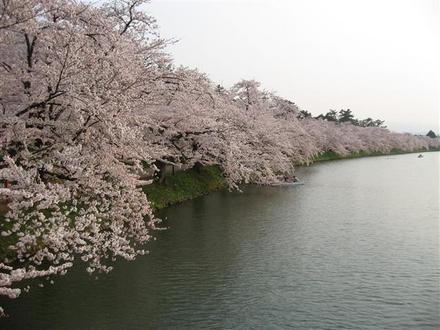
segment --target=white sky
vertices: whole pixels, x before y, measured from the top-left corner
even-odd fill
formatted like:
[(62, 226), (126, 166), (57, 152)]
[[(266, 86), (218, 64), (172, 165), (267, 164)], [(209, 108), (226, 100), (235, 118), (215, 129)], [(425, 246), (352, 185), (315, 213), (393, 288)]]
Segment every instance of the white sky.
[(212, 0), (154, 0), (144, 8), (157, 18), (162, 36), (181, 40), (169, 48), (176, 64), (198, 68), (216, 82), (228, 87), (242, 78), (261, 81), (263, 87), (291, 100), (315, 115), (333, 109), (349, 108), (360, 118), (370, 117), (383, 119), (391, 130), (426, 134), (429, 129), (439, 130), (439, 109), (440, 13), (439, 0)]

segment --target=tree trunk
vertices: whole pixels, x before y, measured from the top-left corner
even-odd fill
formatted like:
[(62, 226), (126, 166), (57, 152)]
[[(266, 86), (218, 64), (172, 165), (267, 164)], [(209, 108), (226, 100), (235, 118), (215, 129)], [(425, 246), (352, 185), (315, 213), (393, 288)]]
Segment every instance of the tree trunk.
[(200, 174), (202, 171), (203, 165), (201, 163), (197, 162), (196, 162), (194, 166), (194, 168), (196, 172), (196, 173)]

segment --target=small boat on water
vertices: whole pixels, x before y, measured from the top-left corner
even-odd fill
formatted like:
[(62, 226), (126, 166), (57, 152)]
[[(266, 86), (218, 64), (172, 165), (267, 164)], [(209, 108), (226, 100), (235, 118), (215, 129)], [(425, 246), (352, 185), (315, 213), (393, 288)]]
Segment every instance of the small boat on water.
[(423, 158), (424, 157), (421, 153), (420, 155), (419, 153), (418, 158)]

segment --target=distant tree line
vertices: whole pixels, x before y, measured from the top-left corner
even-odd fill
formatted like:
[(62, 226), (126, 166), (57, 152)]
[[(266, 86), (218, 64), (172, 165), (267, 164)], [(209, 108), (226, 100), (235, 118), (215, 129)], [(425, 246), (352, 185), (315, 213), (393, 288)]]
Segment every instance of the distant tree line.
[(365, 127), (377, 127), (386, 128), (383, 120), (376, 119), (376, 120), (369, 117), (365, 119), (359, 119), (355, 118), (351, 110), (349, 109), (342, 109), (338, 111), (334, 110), (330, 110), (325, 114), (321, 114), (313, 118), (311, 113), (305, 110), (301, 110), (298, 115), (298, 118), (303, 119), (308, 118), (312, 118), (338, 123), (350, 123), (356, 126)]
[(433, 138), (437, 138), (437, 136), (434, 131), (430, 130), (427, 134), (428, 137)]

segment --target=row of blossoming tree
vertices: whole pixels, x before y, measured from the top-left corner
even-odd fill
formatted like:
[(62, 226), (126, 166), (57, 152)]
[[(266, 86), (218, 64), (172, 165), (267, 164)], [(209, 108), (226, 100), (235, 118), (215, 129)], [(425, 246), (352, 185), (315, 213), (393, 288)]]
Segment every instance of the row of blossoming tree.
[(357, 151), (388, 153), (393, 149), (410, 151), (440, 147), (439, 139), (393, 133), (381, 127), (363, 127), (302, 116), (296, 104), (260, 89), (257, 81), (241, 81), (229, 89), (214, 85), (204, 74), (185, 68), (175, 68), (163, 49), (169, 43), (158, 35), (155, 19), (138, 9), (144, 0), (109, 1), (99, 7), (71, 0), (2, 0), (0, 4), (0, 157), (0, 198), (5, 209), (0, 218), (0, 295), (14, 298), (28, 288), (25, 280), (65, 273), (79, 259), (86, 263), (88, 272), (111, 271), (111, 263), (117, 256), (130, 260), (145, 253), (144, 246), (157, 222), (147, 199), (139, 187), (150, 184), (152, 180), (141, 180), (147, 167), (151, 175), (165, 164), (184, 167), (214, 164), (220, 166), (230, 187), (237, 188), (240, 183), (272, 184), (282, 175), (292, 175), (295, 164), (307, 164), (322, 152), (331, 151), (344, 155)]

